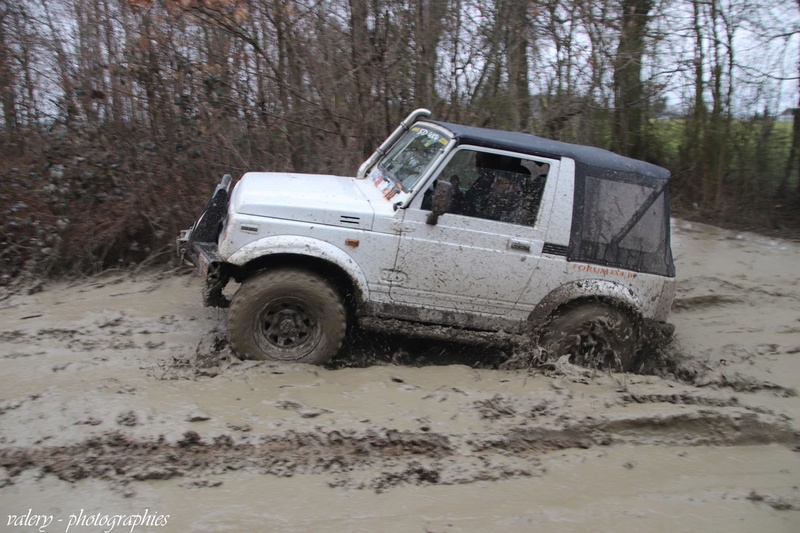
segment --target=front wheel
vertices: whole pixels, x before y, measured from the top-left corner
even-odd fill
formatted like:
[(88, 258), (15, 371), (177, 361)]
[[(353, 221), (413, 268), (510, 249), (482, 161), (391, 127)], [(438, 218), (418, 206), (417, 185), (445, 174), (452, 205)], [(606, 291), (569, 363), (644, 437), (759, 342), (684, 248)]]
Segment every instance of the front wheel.
[(346, 314), (340, 295), (327, 281), (310, 272), (293, 269), (278, 269), (258, 274), (245, 281), (234, 295), (228, 313), (228, 330), (231, 346), (240, 356), (251, 359), (298, 362), (324, 365), (340, 350), (344, 339), (346, 328)]
[(571, 363), (601, 369), (629, 371), (634, 367), (639, 339), (638, 329), (635, 322), (626, 311), (609, 305), (597, 302), (587, 302), (567, 307), (557, 312), (546, 326), (538, 344), (553, 356), (569, 355)]

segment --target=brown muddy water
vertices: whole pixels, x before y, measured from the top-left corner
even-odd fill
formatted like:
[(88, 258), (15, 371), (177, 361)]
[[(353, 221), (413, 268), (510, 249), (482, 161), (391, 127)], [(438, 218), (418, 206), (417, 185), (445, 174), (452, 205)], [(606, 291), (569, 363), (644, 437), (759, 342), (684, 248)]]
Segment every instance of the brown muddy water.
[(487, 348), (404, 341), (395, 337), (370, 338), (329, 368), (241, 361), (231, 356), (224, 342), (224, 312), (201, 307), (198, 278), (163, 274), (106, 276), (75, 283), (46, 285), (40, 292), (0, 297), (0, 531), (438, 531), (800, 531), (800, 244), (677, 221), (674, 227), (674, 248), (680, 283), (672, 317), (677, 339), (656, 375), (602, 373), (562, 363), (542, 368), (502, 369), (503, 354)]

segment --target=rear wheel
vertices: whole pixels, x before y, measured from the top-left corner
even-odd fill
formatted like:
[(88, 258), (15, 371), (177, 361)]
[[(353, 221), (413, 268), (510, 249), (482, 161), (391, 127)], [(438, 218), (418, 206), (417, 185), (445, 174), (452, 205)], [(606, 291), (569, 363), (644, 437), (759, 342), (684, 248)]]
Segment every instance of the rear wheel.
[(315, 364), (325, 364), (340, 350), (344, 339), (346, 328), (346, 314), (340, 295), (327, 281), (310, 272), (293, 269), (279, 269), (261, 273), (245, 281), (233, 296), (228, 315), (228, 332), (231, 345), (240, 356), (251, 359), (299, 362)]
[(625, 310), (598, 302), (586, 302), (567, 307), (557, 312), (547, 325), (538, 344), (554, 356), (570, 355), (570, 362), (580, 365), (600, 369), (629, 371), (633, 368), (636, 358), (639, 338), (638, 329), (635, 322)]

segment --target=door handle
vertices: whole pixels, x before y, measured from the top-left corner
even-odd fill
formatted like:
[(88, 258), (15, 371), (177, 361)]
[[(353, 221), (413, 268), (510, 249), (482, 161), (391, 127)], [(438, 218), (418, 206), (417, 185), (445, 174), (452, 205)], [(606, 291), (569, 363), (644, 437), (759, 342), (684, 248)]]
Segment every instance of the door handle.
[(528, 252), (532, 251), (531, 250), (531, 245), (529, 242), (514, 240), (510, 240), (509, 245), (509, 249)]

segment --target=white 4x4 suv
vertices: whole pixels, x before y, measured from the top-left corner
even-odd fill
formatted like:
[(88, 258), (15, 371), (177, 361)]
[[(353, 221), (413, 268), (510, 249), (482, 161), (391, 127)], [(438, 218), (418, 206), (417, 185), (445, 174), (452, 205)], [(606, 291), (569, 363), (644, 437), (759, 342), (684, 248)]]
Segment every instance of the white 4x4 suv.
[[(530, 135), (464, 126), (428, 120), (429, 110), (415, 110), (359, 169), (357, 177), (253, 172), (244, 175), (230, 193), (231, 176), (224, 176), (201, 218), (177, 240), (180, 254), (194, 264), (205, 279), (204, 303), (227, 308), (229, 341), (240, 357), (326, 364), (340, 350), (351, 325), (402, 332), (446, 331), (455, 340), (477, 332), (536, 334), (540, 345), (553, 354), (571, 354), (574, 362), (625, 370), (633, 368), (643, 339), (654, 329), (670, 331), (665, 322), (675, 293), (675, 274), (670, 245), (668, 170), (595, 148), (553, 141)], [(241, 284), (229, 303), (222, 290), (231, 278)]]

